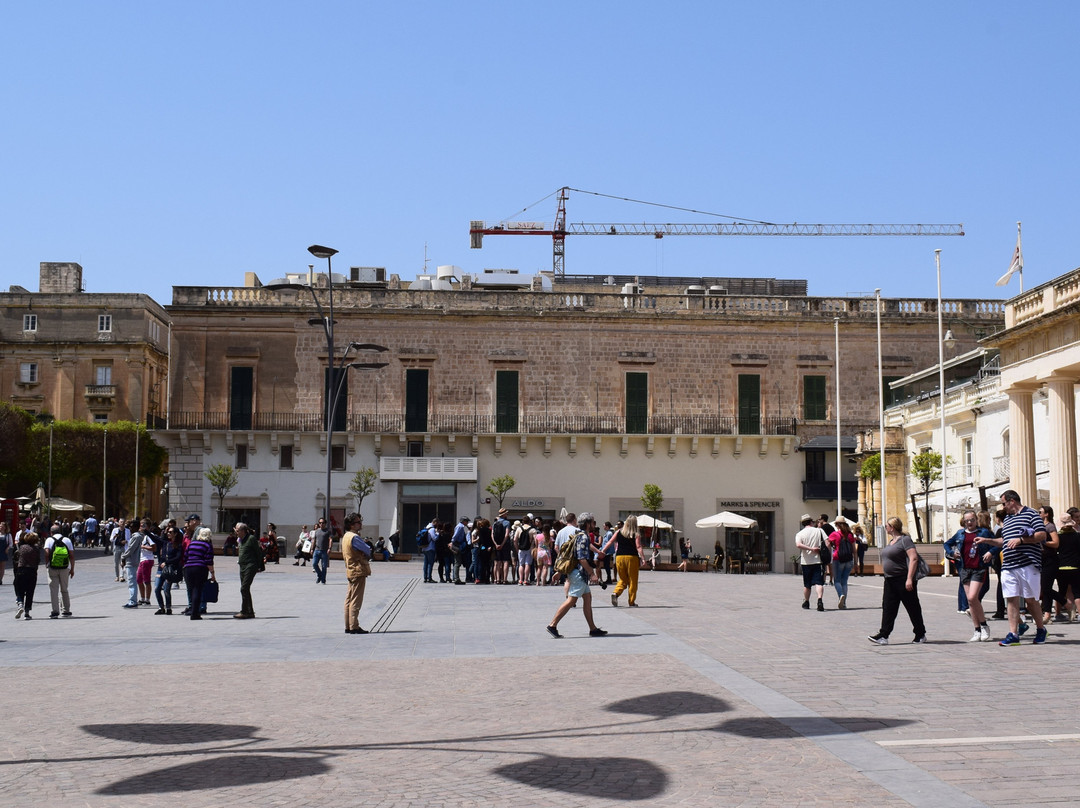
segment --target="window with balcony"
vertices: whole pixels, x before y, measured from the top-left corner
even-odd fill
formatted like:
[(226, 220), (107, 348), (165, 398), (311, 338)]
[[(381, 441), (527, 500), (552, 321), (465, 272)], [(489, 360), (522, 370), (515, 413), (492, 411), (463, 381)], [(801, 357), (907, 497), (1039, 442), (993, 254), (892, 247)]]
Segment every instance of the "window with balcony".
[(746, 435), (756, 435), (761, 434), (760, 392), (760, 376), (756, 374), (739, 374), (738, 379), (738, 433)]
[(428, 400), (429, 372), (425, 369), (406, 369), (405, 429), (409, 432), (426, 432), (428, 427)]
[(112, 384), (111, 375), (112, 365), (95, 365), (95, 384), (99, 386), (107, 386)]
[(518, 429), (519, 385), (518, 371), (501, 371), (496, 371), (496, 396), (495, 405), (496, 431), (503, 433), (516, 433)]
[(626, 414), (626, 433), (631, 434), (643, 434), (648, 432), (648, 374), (644, 372), (627, 372), (625, 376)]
[(247, 430), (252, 428), (253, 382), (254, 367), (231, 367), (230, 378), (230, 393), (229, 428), (235, 430)]
[[(347, 378), (348, 370), (344, 368), (334, 368), (332, 372), (328, 367), (324, 372), (325, 387), (324, 392), (324, 405), (331, 404), (333, 408), (333, 423), (332, 430), (337, 431), (345, 431), (347, 423), (348, 401), (348, 383)], [(323, 417), (324, 427), (326, 423), (325, 408)]]
[(807, 421), (815, 421), (827, 420), (826, 376), (812, 376), (808, 375), (803, 377), (803, 418)]
[(289, 470), (293, 469), (293, 445), (284, 445), (279, 447), (279, 469), (284, 470)]
[(36, 332), (38, 325), (38, 319), (36, 314), (25, 314), (23, 318), (23, 332)]
[(97, 331), (100, 333), (112, 332), (112, 316), (109, 314), (103, 314), (98, 316), (98, 326)]

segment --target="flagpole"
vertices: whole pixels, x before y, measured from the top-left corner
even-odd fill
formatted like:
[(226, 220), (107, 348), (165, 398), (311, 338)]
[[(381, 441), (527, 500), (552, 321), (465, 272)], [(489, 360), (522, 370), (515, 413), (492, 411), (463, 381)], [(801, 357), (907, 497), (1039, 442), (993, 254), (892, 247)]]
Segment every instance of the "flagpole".
[(1018, 254), (1021, 256), (1020, 261), (1019, 270), (1018, 268), (1020, 279), (1020, 293), (1022, 294), (1024, 290), (1023, 277), (1023, 267), (1021, 241), (1021, 223), (1019, 220), (1017, 223), (1018, 234), (1017, 247)]

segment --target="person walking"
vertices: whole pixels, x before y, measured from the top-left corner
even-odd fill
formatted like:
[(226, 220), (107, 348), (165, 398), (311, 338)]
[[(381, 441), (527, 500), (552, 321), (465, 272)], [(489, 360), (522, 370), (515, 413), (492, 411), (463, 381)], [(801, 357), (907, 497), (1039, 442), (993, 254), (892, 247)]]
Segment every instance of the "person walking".
[(208, 579), (215, 582), (213, 547), (211, 542), (212, 532), (209, 527), (199, 527), (194, 536), (186, 546), (183, 557), (184, 576), (188, 597), (188, 612), (191, 620), (202, 620), (201, 611), (203, 601), (203, 589)]
[(803, 514), (800, 520), (801, 528), (795, 537), (795, 545), (800, 552), (800, 556), (803, 584), (803, 596), (802, 609), (809, 609), (812, 590), (817, 593), (817, 611), (821, 612), (825, 611), (823, 603), (823, 589), (824, 585), (823, 566), (820, 552), (823, 544), (827, 544), (827, 537), (824, 531), (815, 524), (815, 520), (808, 514)]
[[(124, 569), (125, 564), (123, 554), (131, 538), (131, 531), (125, 519), (120, 519), (110, 533), (108, 539), (111, 545), (114, 561), (114, 569), (117, 582), (129, 582), (129, 591), (134, 582), (126, 581)], [(129, 597), (129, 602), (135, 602), (135, 596)]]
[(27, 531), (22, 533), (19, 545), (16, 549), (13, 559), (13, 568), (14, 586), (18, 607), (15, 618), (32, 619), (31, 614), (41, 558), (41, 552), (38, 546), (39, 538), (36, 533)]
[(306, 566), (308, 561), (311, 560), (313, 542), (307, 525), (304, 525), (301, 530), (298, 536), (295, 547), (296, 550), (294, 566)]
[(1020, 645), (1020, 600), (1024, 598), (1029, 614), (1034, 618), (1037, 628), (1033, 644), (1044, 644), (1047, 637), (1043, 613), (1040, 605), (1042, 545), (1047, 538), (1047, 532), (1040, 516), (1035, 510), (1022, 504), (1020, 495), (1010, 488), (1001, 495), (1002, 505), (1007, 514), (1002, 529), (1002, 539), (987, 540), (989, 543), (1000, 544), (1002, 549), (1002, 587), (1007, 609), (1009, 632), (999, 645), (1010, 646)]
[(608, 541), (602, 546), (601, 551), (606, 555), (610, 547), (614, 544), (615, 550), (615, 565), (617, 582), (611, 596), (612, 607), (618, 607), (618, 598), (624, 590), (628, 592), (628, 606), (637, 607), (637, 595), (640, 569), (644, 562), (644, 552), (637, 526), (637, 517), (630, 515), (617, 528)]
[(944, 545), (944, 552), (955, 560), (960, 580), (959, 584), (966, 600), (968, 612), (974, 625), (974, 632), (968, 642), (984, 642), (990, 640), (990, 633), (982, 605), (982, 597), (988, 589), (989, 567), (997, 548), (983, 540), (993, 535), (979, 527), (977, 513), (973, 510), (966, 510), (961, 517), (962, 527)]
[[(568, 585), (567, 598), (558, 609), (546, 628), (547, 632), (556, 639), (563, 637), (557, 628), (559, 621), (576, 605), (578, 598), (582, 599), (582, 611), (589, 628), (589, 636), (594, 637), (607, 636), (607, 631), (597, 627), (593, 619), (592, 598), (589, 583), (598, 583), (598, 578), (595, 570), (589, 561), (590, 548), (588, 534), (578, 529), (573, 538), (565, 539), (574, 543), (575, 566), (568, 576)], [(567, 519), (568, 527), (573, 526), (576, 531), (575, 514), (569, 514)]]
[(50, 592), (52, 609), (50, 619), (58, 619), (61, 615), (61, 601), (63, 617), (70, 617), (72, 613), (70, 607), (69, 582), (74, 576), (74, 548), (70, 540), (56, 533), (45, 541), (44, 549), (50, 582)]
[(854, 560), (857, 552), (858, 542), (851, 530), (850, 526), (845, 517), (838, 515), (835, 521), (835, 530), (829, 537), (829, 543), (831, 551), (833, 570), (832, 578), (834, 587), (838, 596), (838, 609), (846, 609), (848, 591), (848, 581), (854, 565)]
[(358, 534), (362, 527), (362, 518), (359, 513), (351, 513), (345, 519), (346, 532), (342, 540), (342, 551), (346, 569), (346, 578), (348, 587), (344, 604), (345, 634), (365, 634), (370, 633), (359, 626), (358, 615), (362, 606), (367, 577), (371, 575), (370, 557), (372, 551), (370, 545)]
[(886, 531), (890, 539), (889, 544), (881, 551), (884, 579), (881, 626), (878, 632), (868, 637), (870, 642), (880, 645), (887, 645), (901, 604), (903, 604), (912, 623), (914, 634), (913, 643), (926, 643), (926, 631), (917, 589), (917, 573), (919, 557), (911, 538), (903, 532), (903, 524), (899, 518), (893, 517), (886, 521)]
[(312, 562), (312, 566), (316, 576), (316, 582), (320, 584), (326, 584), (326, 576), (328, 571), (329, 557), (332, 535), (325, 519), (321, 518), (317, 521), (314, 533), (314, 546)]

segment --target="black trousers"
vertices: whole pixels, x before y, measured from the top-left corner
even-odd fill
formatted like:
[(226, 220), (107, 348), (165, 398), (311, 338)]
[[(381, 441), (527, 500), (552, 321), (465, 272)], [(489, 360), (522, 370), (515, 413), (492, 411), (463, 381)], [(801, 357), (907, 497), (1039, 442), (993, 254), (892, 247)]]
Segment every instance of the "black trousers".
[(19, 567), (14, 570), (14, 586), (16, 598), (23, 606), (25, 611), (28, 615), (32, 608), (34, 594), (37, 582), (37, 567)]
[(210, 571), (207, 567), (184, 567), (184, 575), (188, 598), (188, 604), (192, 618), (196, 619), (199, 615), (203, 599), (203, 589)]
[(889, 637), (894, 627), (900, 605), (903, 604), (912, 623), (915, 637), (925, 636), (926, 631), (917, 590), (917, 581), (910, 592), (906, 588), (906, 577), (884, 577), (884, 584), (882, 604), (882, 617), (880, 633), (883, 637)]

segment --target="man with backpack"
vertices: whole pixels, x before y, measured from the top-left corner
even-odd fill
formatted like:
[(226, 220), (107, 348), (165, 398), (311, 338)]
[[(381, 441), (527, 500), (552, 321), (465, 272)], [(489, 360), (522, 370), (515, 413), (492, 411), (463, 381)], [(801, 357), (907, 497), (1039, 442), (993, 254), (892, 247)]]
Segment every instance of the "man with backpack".
[(557, 627), (559, 622), (576, 604), (579, 596), (582, 600), (582, 611), (589, 628), (590, 637), (601, 637), (607, 635), (606, 631), (596, 626), (593, 618), (591, 593), (589, 583), (599, 583), (596, 571), (589, 560), (591, 553), (588, 533), (578, 529), (576, 515), (571, 513), (567, 515), (567, 526), (558, 534), (565, 537), (559, 549), (556, 565), (567, 578), (568, 583), (567, 598), (557, 611), (546, 629), (551, 636), (557, 639), (562, 636)]
[(563, 635), (558, 633), (558, 621), (563, 619), (568, 611), (578, 605), (578, 598), (581, 597), (581, 610), (589, 627), (589, 637), (605, 637), (608, 632), (598, 628), (593, 620), (593, 595), (589, 588), (589, 583), (598, 583), (595, 569), (589, 561), (591, 550), (589, 546), (589, 535), (583, 530), (579, 530), (577, 516), (569, 512), (566, 517), (566, 527), (558, 531), (558, 535), (566, 537), (559, 543), (555, 566), (567, 579), (566, 601), (555, 611), (555, 615), (548, 625), (548, 633), (557, 639)]
[(62, 615), (69, 618), (72, 614), (70, 608), (70, 599), (68, 587), (69, 581), (74, 575), (74, 548), (70, 540), (56, 532), (46, 540), (44, 548), (49, 577), (52, 611), (49, 618), (54, 619), (61, 617), (61, 598), (63, 607)]

